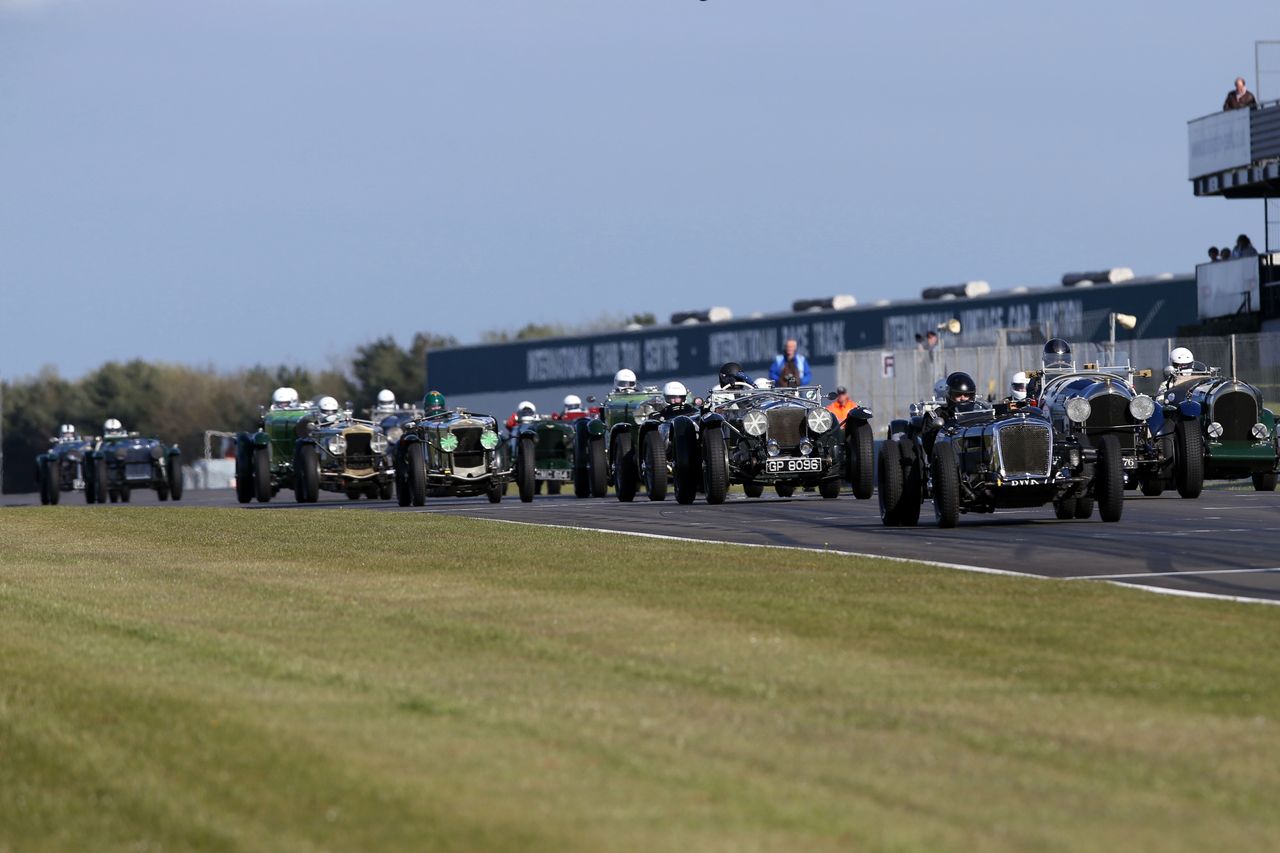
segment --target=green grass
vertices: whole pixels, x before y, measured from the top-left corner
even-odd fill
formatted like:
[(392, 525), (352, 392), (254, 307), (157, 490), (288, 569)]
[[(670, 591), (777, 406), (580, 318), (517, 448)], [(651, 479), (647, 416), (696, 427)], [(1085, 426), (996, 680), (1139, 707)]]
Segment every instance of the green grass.
[(1280, 836), (1280, 608), (1163, 597), (1099, 584), (1030, 581), (818, 554), (680, 544), (414, 514), (61, 507), (3, 511), (0, 532), (0, 849), (676, 849), (1265, 849)]

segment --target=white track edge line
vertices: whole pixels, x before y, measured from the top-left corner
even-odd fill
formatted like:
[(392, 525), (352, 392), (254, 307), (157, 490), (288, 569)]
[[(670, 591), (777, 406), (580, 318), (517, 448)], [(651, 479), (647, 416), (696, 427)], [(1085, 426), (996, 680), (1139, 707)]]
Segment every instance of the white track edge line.
[[(922, 559), (820, 548), (752, 543), (739, 543), (636, 531), (624, 531), (564, 524), (546, 524), (537, 522), (494, 518), (477, 518), (477, 520), (517, 525), (611, 534), (706, 545), (785, 550), (884, 560), (899, 563), (914, 563), (966, 572), (1014, 577), (1033, 580), (1054, 581), (1087, 580), (1091, 578), (1063, 578), (984, 567)], [(1280, 605), (1280, 600), (1257, 598), (1175, 589), (1097, 578), (1092, 578), (1114, 586), (1160, 594), (1253, 604)], [(425, 514), (438, 514), (428, 510), (417, 510)]]
[(1169, 577), (1192, 576), (1244, 573), (1271, 573), (1280, 572), (1280, 568), (1272, 567), (1255, 567), (1251, 568), (1240, 568), (1211, 570), (1191, 570), (1168, 572), (1151, 572), (1099, 575), (1075, 576), (1060, 578), (1064, 580), (1105, 580), (1128, 579), (1155, 579)]

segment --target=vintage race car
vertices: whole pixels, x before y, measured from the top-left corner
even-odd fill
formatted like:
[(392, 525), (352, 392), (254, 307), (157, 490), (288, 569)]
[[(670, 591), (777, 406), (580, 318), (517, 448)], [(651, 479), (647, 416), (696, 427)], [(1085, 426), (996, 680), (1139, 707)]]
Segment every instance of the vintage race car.
[(501, 453), (498, 423), (494, 417), (470, 412), (462, 407), (404, 423), (395, 466), (397, 498), (401, 506), (423, 506), (427, 496), (470, 496), (485, 494), (492, 503), (500, 502), (513, 472)]
[(390, 499), (393, 486), (393, 470), (387, 451), (387, 436), (379, 424), (354, 418), (349, 410), (325, 413), (312, 403), (294, 404), (263, 409), (260, 427), (255, 433), (243, 432), (237, 436), (236, 481), (237, 499), (244, 504), (255, 498), (260, 502), (268, 502), (282, 489), (293, 489), (297, 503), (316, 503), (322, 490), (343, 493), (351, 499), (362, 497)]
[(1122, 515), (1124, 482), (1122, 452), (1116, 435), (1102, 435), (1094, 446), (1086, 447), (1072, 434), (1058, 434), (1044, 411), (1030, 406), (1012, 410), (1007, 406), (979, 403), (970, 411), (948, 415), (945, 408), (916, 404), (908, 421), (895, 421), (898, 431), (885, 438), (878, 457), (879, 491), (882, 522), (887, 526), (916, 526), (924, 498), (931, 498), (939, 527), (954, 527), (961, 513), (990, 513), (998, 509), (1036, 507), (1053, 503), (1057, 518), (1090, 517), (1096, 500), (1102, 521), (1118, 521)]
[[(651, 416), (664, 409), (665, 403), (657, 387), (645, 387), (632, 391), (611, 393), (600, 403), (598, 417), (579, 419), (574, 423), (576, 436), (575, 471), (575, 493), (585, 492), (596, 497), (604, 497), (611, 484), (619, 501), (630, 502), (636, 496), (641, 482), (642, 428), (651, 421)], [(662, 481), (660, 495), (652, 496), (656, 501), (665, 498), (667, 481)]]
[(159, 500), (180, 500), (183, 492), (180, 448), (167, 445), (156, 438), (145, 437), (134, 432), (121, 435), (104, 436), (90, 453), (91, 472), (87, 480), (94, 492), (93, 502), (128, 502), (134, 489), (154, 489)]
[(859, 406), (850, 413), (843, 428), (823, 405), (820, 386), (796, 388), (758, 389), (715, 389), (710, 391), (708, 409), (698, 420), (702, 475), (708, 503), (722, 502), (729, 483), (741, 483), (747, 497), (758, 497), (769, 484), (783, 498), (792, 495), (797, 487), (816, 487), (824, 498), (837, 498), (846, 478), (855, 485), (855, 496), (870, 498), (874, 481), (870, 411)]
[(1110, 435), (1116, 439), (1123, 453), (1124, 488), (1141, 489), (1147, 494), (1158, 494), (1168, 480), (1177, 476), (1179, 491), (1184, 497), (1197, 497), (1201, 484), (1185, 481), (1176, 469), (1174, 448), (1185, 432), (1184, 422), (1194, 423), (1193, 407), (1160, 405), (1152, 397), (1138, 392), (1133, 383), (1134, 376), (1151, 376), (1149, 371), (1135, 372), (1128, 364), (1112, 367), (1087, 364), (1082, 368), (1055, 368), (1028, 373), (1038, 385), (1036, 400), (1051, 420), (1058, 435), (1073, 437), (1082, 447), (1098, 449), (1102, 437)]
[(1250, 477), (1257, 491), (1274, 491), (1280, 459), (1275, 414), (1263, 406), (1263, 397), (1259, 389), (1235, 378), (1223, 377), (1219, 368), (1211, 368), (1201, 362), (1193, 362), (1189, 368), (1179, 373), (1167, 368), (1165, 383), (1156, 397), (1164, 409), (1185, 411), (1184, 428), (1173, 433), (1176, 482), (1180, 491), (1187, 487), (1197, 488), (1203, 479), (1235, 479)]
[(547, 494), (559, 494), (563, 485), (574, 481), (577, 435), (576, 422), (535, 415), (525, 419), (513, 428), (508, 438), (509, 452), (520, 497), (523, 502), (530, 502), (545, 484)]
[(98, 439), (72, 435), (50, 438), (50, 449), (36, 457), (36, 477), (42, 504), (57, 504), (63, 491), (84, 491), (87, 503), (96, 503), (96, 489), (88, 487), (92, 469), (89, 457)]

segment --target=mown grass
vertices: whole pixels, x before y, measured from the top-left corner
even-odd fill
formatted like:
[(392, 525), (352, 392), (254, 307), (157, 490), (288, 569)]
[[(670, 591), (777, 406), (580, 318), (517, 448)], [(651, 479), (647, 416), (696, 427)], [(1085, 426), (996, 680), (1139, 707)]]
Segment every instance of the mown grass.
[(3, 512), (0, 536), (0, 849), (947, 849), (1264, 849), (1280, 838), (1280, 608), (1168, 598), (1104, 585), (1021, 580), (819, 554), (688, 545), (416, 514), (57, 507)]

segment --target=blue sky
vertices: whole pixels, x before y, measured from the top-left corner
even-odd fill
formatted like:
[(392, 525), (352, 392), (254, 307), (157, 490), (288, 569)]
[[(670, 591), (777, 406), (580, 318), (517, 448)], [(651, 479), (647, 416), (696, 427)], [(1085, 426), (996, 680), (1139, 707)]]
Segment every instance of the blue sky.
[(374, 336), (432, 330), (474, 342), (482, 331), (535, 321), (584, 322), (601, 315), (728, 305), (738, 314), (785, 310), (795, 297), (849, 292), (864, 302), (915, 295), (924, 286), (981, 278), (998, 288), (1054, 282), (1064, 271), (1126, 265), (1140, 274), (1190, 270), (1207, 248), (1247, 231), (1261, 245), (1262, 203), (1194, 199), (1186, 179), (1185, 121), (1218, 108), (1237, 73), (1253, 81), (1253, 40), (1280, 36), (1275, 2), (1238, 2), (1218, 12), (1196, 3), (856, 3), (839, 0), (455, 0), (224, 0), (196, 3), (137, 0), (0, 0), (0, 374), (12, 379), (51, 365), (73, 378), (107, 359), (135, 357), (231, 368), (259, 362), (326, 366)]

